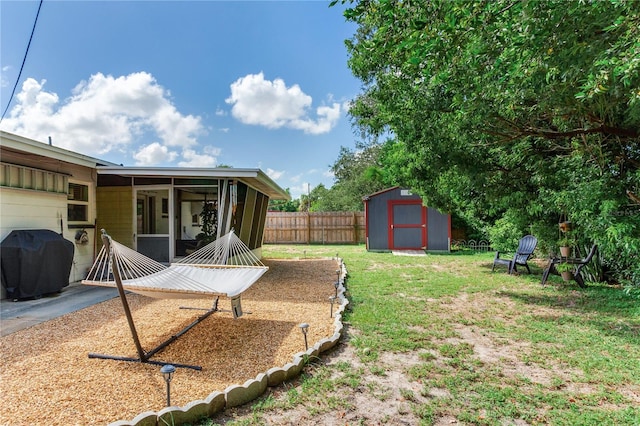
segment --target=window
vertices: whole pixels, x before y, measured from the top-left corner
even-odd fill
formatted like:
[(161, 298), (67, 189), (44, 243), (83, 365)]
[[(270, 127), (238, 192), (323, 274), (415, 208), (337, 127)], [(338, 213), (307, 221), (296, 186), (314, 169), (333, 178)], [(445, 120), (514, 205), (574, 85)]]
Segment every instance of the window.
[(68, 190), (68, 222), (88, 222), (89, 218), (89, 187), (86, 185), (70, 182)]
[(162, 198), (161, 204), (162, 212), (162, 217), (164, 218), (168, 218), (169, 209), (168, 200), (167, 198)]

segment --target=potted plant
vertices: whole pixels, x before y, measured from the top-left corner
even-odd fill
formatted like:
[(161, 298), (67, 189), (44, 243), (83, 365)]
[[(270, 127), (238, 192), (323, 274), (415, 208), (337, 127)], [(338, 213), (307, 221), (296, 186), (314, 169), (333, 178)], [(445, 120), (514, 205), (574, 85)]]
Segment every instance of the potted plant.
[(555, 266), (555, 267), (558, 272), (562, 277), (564, 281), (569, 281), (573, 279), (573, 277), (574, 265), (572, 265), (568, 263), (560, 263)]
[(217, 203), (215, 202), (205, 200), (200, 214), (202, 225), (202, 232), (196, 236), (196, 240), (198, 240), (197, 249), (204, 246), (215, 240), (218, 224), (217, 222), (218, 218)]
[(561, 256), (564, 257), (569, 257), (573, 243), (573, 240), (570, 235), (566, 234), (565, 234), (557, 243), (559, 247)]

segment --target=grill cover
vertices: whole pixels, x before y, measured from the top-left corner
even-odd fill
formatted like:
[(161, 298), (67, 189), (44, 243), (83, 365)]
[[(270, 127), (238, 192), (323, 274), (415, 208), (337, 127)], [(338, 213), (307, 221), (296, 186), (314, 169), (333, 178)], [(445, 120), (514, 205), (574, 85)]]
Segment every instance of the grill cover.
[(2, 286), (6, 289), (8, 298), (15, 299), (36, 298), (46, 294), (58, 292), (69, 284), (69, 279), (74, 253), (74, 244), (52, 230), (13, 230), (0, 244), (0, 265)]

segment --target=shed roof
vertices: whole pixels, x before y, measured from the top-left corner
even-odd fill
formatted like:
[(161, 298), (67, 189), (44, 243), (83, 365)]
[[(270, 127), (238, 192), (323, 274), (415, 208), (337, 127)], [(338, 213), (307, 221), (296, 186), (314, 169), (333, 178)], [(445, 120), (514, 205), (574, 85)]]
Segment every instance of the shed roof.
[(394, 190), (400, 188), (399, 186), (395, 186), (393, 187), (387, 188), (376, 192), (365, 196), (363, 197), (363, 201), (367, 201), (372, 197)]

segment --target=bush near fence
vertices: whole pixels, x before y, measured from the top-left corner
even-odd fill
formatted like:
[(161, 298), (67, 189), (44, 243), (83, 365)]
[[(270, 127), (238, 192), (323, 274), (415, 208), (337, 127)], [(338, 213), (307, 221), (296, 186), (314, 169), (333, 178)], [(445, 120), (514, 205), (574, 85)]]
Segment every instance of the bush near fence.
[(263, 243), (268, 244), (359, 244), (365, 242), (365, 227), (364, 212), (285, 212), (267, 211)]

